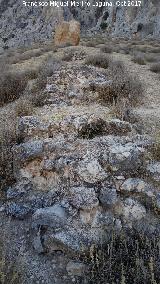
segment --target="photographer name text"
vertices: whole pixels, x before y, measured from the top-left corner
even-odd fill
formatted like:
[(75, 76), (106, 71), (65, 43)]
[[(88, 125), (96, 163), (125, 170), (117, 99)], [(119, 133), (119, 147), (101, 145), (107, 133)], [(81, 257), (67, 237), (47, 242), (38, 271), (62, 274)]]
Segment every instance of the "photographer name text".
[(85, 7), (83, 6), (92, 7), (110, 7), (115, 6), (120, 7), (118, 6), (125, 7), (139, 7), (142, 5), (142, 1), (138, 0), (126, 1), (116, 1), (114, 4), (112, 1), (108, 1), (102, 2), (104, 1), (98, 1), (94, 3), (92, 3), (88, 1), (83, 1), (84, 0), (80, 1), (23, 1), (23, 5), (27, 7), (48, 7), (46, 6), (53, 7), (58, 7), (56, 8), (63, 7)]

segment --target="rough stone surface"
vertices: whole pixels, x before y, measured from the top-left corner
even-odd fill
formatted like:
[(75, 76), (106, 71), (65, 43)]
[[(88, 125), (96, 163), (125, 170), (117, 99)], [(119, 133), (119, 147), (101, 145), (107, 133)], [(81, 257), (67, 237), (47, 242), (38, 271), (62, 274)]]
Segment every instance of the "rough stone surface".
[(99, 199), (103, 206), (114, 206), (114, 204), (116, 204), (118, 200), (117, 196), (116, 189), (108, 186), (106, 184), (106, 188), (104, 185), (101, 189), (100, 192)]
[(79, 164), (78, 173), (80, 177), (81, 178), (86, 182), (90, 183), (94, 183), (100, 181), (102, 181), (108, 177), (108, 175), (103, 169), (99, 163), (98, 160), (95, 159), (91, 160), (86, 158)]
[(160, 181), (160, 162), (154, 162), (156, 163), (149, 164), (147, 168), (148, 172), (155, 181)]
[(33, 218), (33, 225), (34, 227), (43, 226), (47, 226), (56, 228), (60, 228), (64, 226), (65, 222), (66, 214), (65, 209), (60, 206), (58, 204), (51, 207), (39, 209), (34, 213)]
[(76, 187), (70, 189), (70, 195), (71, 193), (70, 202), (71, 204), (78, 209), (89, 210), (90, 210), (98, 206), (99, 202), (96, 196), (94, 188)]
[(55, 32), (54, 41), (55, 45), (70, 44), (75, 45), (75, 46), (79, 44), (80, 38), (80, 23), (76, 21), (72, 20), (73, 21), (67, 22), (64, 21), (58, 25), (55, 30)]
[(143, 180), (136, 178), (130, 178), (128, 179), (122, 184), (121, 189), (123, 193), (123, 191), (126, 192), (144, 192), (145, 188), (146, 188), (146, 184)]
[(123, 213), (122, 213), (126, 221), (127, 219), (129, 223), (130, 222), (133, 222), (134, 220), (138, 220), (143, 218), (145, 216), (146, 212), (145, 208), (139, 203), (131, 198), (127, 198), (124, 204), (123, 211)]

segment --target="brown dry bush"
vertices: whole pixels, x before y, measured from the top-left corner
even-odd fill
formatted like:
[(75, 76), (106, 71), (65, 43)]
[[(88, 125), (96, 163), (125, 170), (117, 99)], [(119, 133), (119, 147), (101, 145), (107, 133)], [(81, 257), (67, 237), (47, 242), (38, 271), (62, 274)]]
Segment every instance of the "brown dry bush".
[(16, 132), (16, 120), (13, 112), (12, 117), (9, 117), (9, 113), (8, 112), (8, 116), (4, 117), (4, 115), (1, 115), (0, 136), (0, 189), (2, 189), (7, 185), (11, 183), (14, 179), (13, 174), (13, 166), (12, 147), (17, 141)]
[(150, 47), (149, 52), (152, 53), (159, 53), (160, 55), (160, 47)]
[(33, 112), (33, 107), (32, 103), (28, 100), (24, 98), (25, 99), (21, 98), (18, 100), (17, 101), (15, 107), (15, 113), (17, 117), (26, 116), (28, 116), (32, 114)]
[(156, 160), (160, 161), (160, 133), (158, 133), (155, 138), (155, 142), (153, 146), (151, 147), (151, 151), (152, 157), (155, 161)]
[(123, 229), (119, 234), (111, 229), (110, 232), (110, 237), (106, 236), (106, 244), (101, 246), (102, 247), (91, 246), (90, 251), (90, 255), (86, 261), (86, 263), (89, 269), (87, 277), (87, 283), (92, 284), (98, 283), (99, 284), (115, 283), (124, 284), (135, 284), (146, 283), (159, 284), (159, 253), (157, 249), (158, 247), (159, 240), (158, 236), (148, 236), (143, 233), (139, 234), (133, 231), (124, 232)]
[(112, 61), (111, 60), (109, 68), (109, 72), (110, 82), (106, 89), (99, 93), (99, 98), (101, 102), (101, 103), (106, 104), (111, 103), (117, 106), (122, 105), (122, 101), (125, 102), (123, 107), (133, 106), (137, 105), (142, 99), (143, 95), (143, 91), (142, 86), (138, 79), (137, 78), (130, 75), (128, 73), (125, 69), (124, 65), (120, 62)]
[(96, 47), (96, 46), (98, 43), (94, 41), (88, 41), (87, 43), (86, 41), (84, 45), (87, 47)]
[(149, 51), (149, 47), (148, 46), (143, 44), (144, 45), (136, 45), (134, 49), (135, 52), (141, 52), (145, 53)]
[[(36, 80), (36, 85), (33, 89), (31, 93), (26, 89), (21, 93), (20, 91), (14, 98), (19, 99), (11, 104), (7, 104), (1, 108), (0, 115), (0, 122), (1, 120), (0, 129), (0, 189), (4, 188), (5, 186), (10, 184), (14, 181), (13, 170), (13, 165), (12, 148), (14, 144), (19, 143), (16, 130), (17, 120), (17, 116), (21, 116), (30, 115), (33, 113), (33, 105), (38, 106), (43, 105), (46, 98), (46, 94), (42, 90), (45, 88), (47, 80), (47, 76), (51, 76), (56, 68), (59, 68), (59, 63), (50, 57), (42, 64), (39, 70), (38, 77)], [(27, 69), (27, 77), (33, 78), (34, 77)], [(5, 74), (8, 74), (8, 67), (5, 68), (4, 64), (4, 70)], [(25, 71), (23, 77), (22, 73), (20, 78), (24, 78)], [(6, 88), (7, 86), (7, 75), (6, 78)], [(4, 96), (4, 88), (2, 94)], [(20, 82), (18, 80), (17, 84)]]
[(152, 53), (147, 53), (145, 56), (145, 60), (150, 63), (154, 63), (155, 62), (160, 61), (160, 54), (158, 57), (156, 54)]
[(11, 102), (19, 98), (21, 94), (24, 90), (27, 84), (27, 79), (24, 73), (10, 71), (8, 70), (3, 72), (3, 70), (0, 71), (2, 71), (0, 77), (0, 106), (4, 105), (6, 103)]
[(108, 46), (104, 45), (103, 48), (102, 46), (100, 50), (104, 53), (112, 53), (112, 51), (113, 51), (111, 46)]
[(106, 69), (108, 68), (110, 59), (109, 58), (109, 57), (103, 54), (98, 54), (96, 55), (92, 55), (87, 57), (85, 63), (85, 64), (90, 65), (97, 66), (95, 67), (100, 67)]
[(67, 62), (71, 61), (73, 57), (75, 52), (73, 51), (75, 50), (69, 50), (65, 52), (62, 58), (63, 61), (67, 61)]
[(150, 70), (155, 73), (160, 73), (160, 62), (156, 63), (155, 63), (151, 65)]
[(143, 54), (141, 53), (137, 53), (139, 54), (134, 54), (132, 58), (132, 60), (133, 62), (138, 64), (141, 65), (146, 65), (145, 58)]
[(21, 116), (30, 115), (31, 115), (33, 111), (33, 107), (30, 101), (26, 99), (20, 97), (17, 101), (2, 108), (0, 114), (0, 122), (1, 120), (0, 129), (0, 189), (4, 188), (7, 185), (13, 182), (14, 181), (13, 170), (13, 165), (12, 148), (14, 144), (18, 143), (17, 130), (16, 132), (17, 122), (17, 117)]

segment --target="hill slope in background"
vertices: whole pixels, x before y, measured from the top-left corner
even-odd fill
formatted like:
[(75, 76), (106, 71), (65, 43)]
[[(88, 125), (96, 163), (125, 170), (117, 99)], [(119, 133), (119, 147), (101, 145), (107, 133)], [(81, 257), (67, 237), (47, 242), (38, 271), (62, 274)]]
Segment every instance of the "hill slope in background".
[(83, 7), (67, 7), (63, 8), (45, 7), (25, 7), (22, 0), (0, 0), (0, 44), (1, 50), (17, 46), (30, 45), (30, 43), (42, 40), (51, 39), (53, 35), (56, 24), (63, 19), (68, 20), (74, 18), (80, 21), (83, 32), (95, 33), (101, 31), (105, 32), (106, 35), (130, 37), (134, 36), (142, 38), (151, 37), (157, 38), (160, 37), (160, 10), (157, 0), (143, 0), (141, 7), (115, 7), (115, 0), (113, 0), (113, 7), (93, 7), (92, 4), (96, 1), (90, 0), (91, 6), (87, 8), (87, 6)]

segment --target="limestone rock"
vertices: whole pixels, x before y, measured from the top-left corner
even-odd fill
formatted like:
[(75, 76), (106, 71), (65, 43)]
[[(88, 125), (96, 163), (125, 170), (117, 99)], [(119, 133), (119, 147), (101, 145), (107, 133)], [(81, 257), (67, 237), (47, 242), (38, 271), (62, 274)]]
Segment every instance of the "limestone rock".
[(94, 188), (80, 187), (75, 187), (70, 189), (70, 195), (71, 195), (69, 199), (71, 204), (78, 209), (89, 210), (90, 210), (98, 206), (99, 202), (96, 196)]
[(37, 117), (31, 116), (25, 116), (20, 118), (19, 119), (17, 125), (17, 133), (18, 137), (24, 141), (26, 141), (26, 139), (32, 138), (34, 137), (35, 139), (39, 137), (49, 138), (49, 123), (44, 123), (40, 121)]
[(123, 211), (122, 215), (124, 216), (125, 220), (128, 220), (126, 221), (131, 222), (135, 220), (139, 220), (145, 216), (146, 215), (146, 211), (144, 207), (140, 203), (136, 201), (131, 198), (127, 198), (124, 203)]
[(90, 183), (94, 183), (105, 180), (108, 176), (107, 172), (105, 172), (103, 168), (101, 166), (98, 160), (97, 159), (93, 159), (91, 160), (87, 158), (80, 162), (79, 165), (78, 170), (78, 174), (83, 181)]
[(65, 225), (66, 213), (65, 209), (61, 206), (58, 204), (56, 204), (50, 207), (43, 208), (36, 210), (36, 211), (33, 216), (33, 227), (37, 228), (38, 227), (41, 225), (46, 226), (53, 228), (60, 228), (64, 226)]
[(106, 186), (105, 188), (105, 186), (101, 188), (100, 192), (99, 199), (102, 204), (102, 206), (112, 206), (116, 204), (118, 200), (117, 196), (116, 189), (108, 186), (108, 187)]
[(7, 215), (11, 216), (15, 218), (23, 220), (28, 214), (32, 212), (31, 208), (25, 205), (20, 205), (15, 203), (15, 202), (11, 202), (7, 204), (5, 210)]
[(22, 179), (19, 181), (11, 187), (8, 188), (7, 193), (7, 199), (15, 198), (18, 197), (18, 198), (29, 192), (32, 188), (32, 183), (27, 179)]
[(148, 172), (155, 181), (160, 181), (160, 162), (156, 162), (152, 163), (147, 166), (147, 170)]
[(76, 21), (73, 20), (69, 22), (64, 21), (57, 26), (55, 30), (55, 32), (54, 41), (55, 45), (60, 45), (70, 43), (68, 44), (74, 45), (78, 45), (80, 40), (80, 23)]
[(142, 180), (138, 178), (130, 178), (128, 179), (122, 184), (121, 189), (122, 192), (136, 192), (141, 193), (139, 192), (144, 192), (145, 188), (147, 187), (146, 183)]

